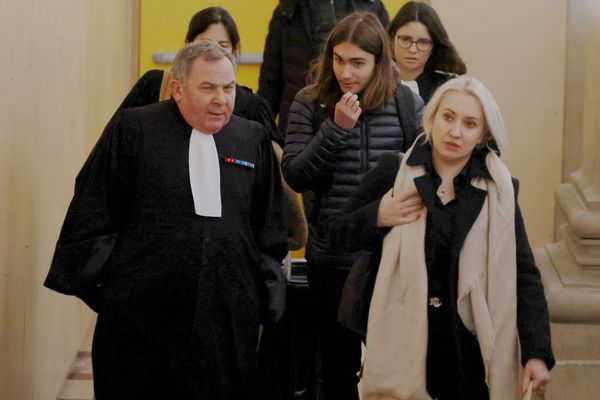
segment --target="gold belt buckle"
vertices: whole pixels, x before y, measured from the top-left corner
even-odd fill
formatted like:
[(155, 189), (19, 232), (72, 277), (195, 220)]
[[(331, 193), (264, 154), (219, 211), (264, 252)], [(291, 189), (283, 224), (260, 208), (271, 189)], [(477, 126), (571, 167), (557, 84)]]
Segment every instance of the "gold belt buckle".
[(440, 298), (436, 297), (431, 297), (429, 300), (429, 306), (431, 306), (435, 308), (437, 308), (441, 307), (443, 302), (442, 301)]

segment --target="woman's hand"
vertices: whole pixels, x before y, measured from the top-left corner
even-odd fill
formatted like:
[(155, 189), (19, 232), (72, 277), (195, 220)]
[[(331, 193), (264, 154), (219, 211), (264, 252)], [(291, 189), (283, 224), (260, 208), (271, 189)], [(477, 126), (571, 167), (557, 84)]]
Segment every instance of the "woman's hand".
[(546, 387), (550, 380), (550, 376), (545, 362), (542, 359), (534, 358), (527, 361), (524, 371), (521, 390), (522, 394), (526, 392), (530, 381), (534, 384), (532, 384), (533, 391), (540, 395), (544, 394)]
[(416, 188), (397, 196), (393, 197), (393, 189), (390, 189), (382, 198), (378, 209), (377, 224), (378, 227), (392, 227), (413, 222), (420, 218), (419, 212), (423, 207), (422, 200)]
[(357, 95), (347, 91), (335, 105), (334, 122), (340, 127), (346, 130), (351, 130), (355, 125), (362, 111), (360, 105)]

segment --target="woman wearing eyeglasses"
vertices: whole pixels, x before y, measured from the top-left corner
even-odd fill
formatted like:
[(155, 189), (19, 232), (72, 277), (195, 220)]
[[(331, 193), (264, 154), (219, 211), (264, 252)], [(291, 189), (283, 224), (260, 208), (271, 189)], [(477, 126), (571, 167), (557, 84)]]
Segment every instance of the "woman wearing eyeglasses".
[(427, 4), (410, 1), (400, 9), (388, 26), (388, 30), (391, 40), (394, 59), (399, 69), (402, 82), (410, 87), (427, 103), (435, 90), (448, 79), (468, 72), (465, 64), (450, 41), (447, 33), (439, 17), (433, 8)]

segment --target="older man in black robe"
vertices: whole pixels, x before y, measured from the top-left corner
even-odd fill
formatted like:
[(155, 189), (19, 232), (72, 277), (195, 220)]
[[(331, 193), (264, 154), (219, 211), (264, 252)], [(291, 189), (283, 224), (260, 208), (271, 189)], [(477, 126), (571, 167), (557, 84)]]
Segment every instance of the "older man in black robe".
[(278, 318), (282, 313), (284, 284), (279, 263), (287, 253), (287, 240), (281, 207), (282, 198), (281, 179), (266, 131), (260, 124), (232, 116), (235, 93), (235, 63), (233, 58), (216, 44), (207, 41), (188, 45), (179, 52), (174, 63), (171, 100), (140, 108), (122, 110), (110, 121), (77, 178), (74, 195), (63, 226), (45, 285), (54, 290), (79, 297), (98, 313), (92, 353), (96, 399), (252, 399), (255, 392), (256, 354), (259, 322)]

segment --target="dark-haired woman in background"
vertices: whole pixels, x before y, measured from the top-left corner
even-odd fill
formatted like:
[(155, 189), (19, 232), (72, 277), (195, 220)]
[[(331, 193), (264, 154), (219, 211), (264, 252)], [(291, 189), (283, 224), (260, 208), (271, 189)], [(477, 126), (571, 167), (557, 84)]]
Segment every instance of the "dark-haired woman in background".
[[(337, 324), (337, 311), (343, 285), (355, 256), (352, 252), (330, 246), (322, 225), (325, 218), (335, 215), (345, 200), (354, 194), (363, 176), (374, 166), (383, 154), (401, 152), (410, 145), (409, 134), (403, 130), (405, 119), (417, 120), (423, 106), (422, 100), (407, 88), (400, 84), (391, 54), (391, 48), (387, 34), (376, 16), (367, 12), (353, 12), (337, 23), (330, 34), (317, 63), (314, 83), (298, 92), (290, 109), (282, 165), (285, 178), (292, 188), (300, 192), (310, 191), (314, 195), (307, 207), (309, 226), (309, 237), (306, 251), (309, 291), (313, 302), (321, 354), (323, 394), (325, 400), (358, 400), (356, 385), (361, 353), (361, 336)], [(400, 105), (399, 95), (411, 98), (411, 105)], [(416, 133), (419, 129), (413, 123), (411, 127)], [(403, 113), (408, 117), (401, 120)]]
[(467, 68), (451, 42), (445, 29), (439, 17), (433, 8), (427, 4), (414, 1), (410, 1), (401, 8), (389, 24), (388, 31), (392, 43), (395, 62), (399, 69), (402, 82), (412, 88), (427, 103), (435, 90), (448, 79), (467, 73)]

